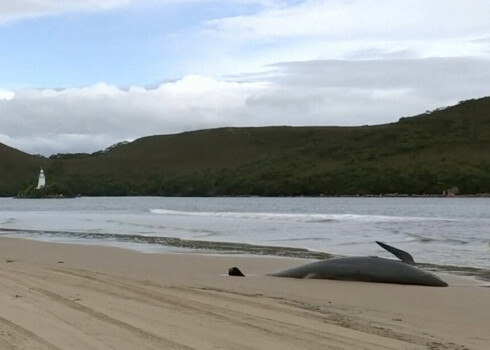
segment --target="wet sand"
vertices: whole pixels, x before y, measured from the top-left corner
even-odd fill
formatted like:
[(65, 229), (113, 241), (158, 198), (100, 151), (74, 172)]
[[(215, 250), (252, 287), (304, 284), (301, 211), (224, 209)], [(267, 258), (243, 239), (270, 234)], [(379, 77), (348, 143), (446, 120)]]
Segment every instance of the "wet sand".
[[(303, 260), (280, 258), (178, 254), (146, 254), (115, 248), (47, 243), (0, 237), (0, 349), (488, 349), (490, 339), (490, 289), (470, 279), (446, 275), (441, 276), (451, 285), (446, 288), (319, 280), (303, 280), (269, 277), (264, 274), (300, 264)], [(239, 266), (248, 276), (244, 278), (225, 276), (230, 266)]]

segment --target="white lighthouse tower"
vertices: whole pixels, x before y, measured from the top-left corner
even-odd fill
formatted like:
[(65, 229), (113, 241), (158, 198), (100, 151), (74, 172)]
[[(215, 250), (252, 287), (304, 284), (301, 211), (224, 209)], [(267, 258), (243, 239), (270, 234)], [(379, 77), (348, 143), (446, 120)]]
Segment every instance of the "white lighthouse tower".
[(38, 181), (37, 189), (41, 189), (41, 188), (45, 187), (46, 181), (46, 180), (43, 169), (41, 168), (39, 176)]

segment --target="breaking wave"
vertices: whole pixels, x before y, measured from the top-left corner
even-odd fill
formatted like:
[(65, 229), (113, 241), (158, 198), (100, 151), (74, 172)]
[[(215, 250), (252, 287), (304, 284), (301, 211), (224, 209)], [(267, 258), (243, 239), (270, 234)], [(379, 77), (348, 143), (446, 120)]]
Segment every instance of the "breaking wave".
[[(216, 211), (212, 212), (198, 211), (185, 211), (162, 209), (150, 209), (150, 213), (158, 215), (177, 216), (211, 217), (222, 218), (245, 219), (268, 220), (294, 221), (303, 222), (314, 222), (318, 223), (325, 222), (364, 222), (368, 223), (381, 222), (400, 222), (429, 220), (428, 218), (418, 217), (387, 216), (383, 215), (370, 215), (348, 214), (336, 214), (284, 213), (242, 212), (224, 212)], [(434, 220), (453, 220), (451, 219), (431, 219)]]

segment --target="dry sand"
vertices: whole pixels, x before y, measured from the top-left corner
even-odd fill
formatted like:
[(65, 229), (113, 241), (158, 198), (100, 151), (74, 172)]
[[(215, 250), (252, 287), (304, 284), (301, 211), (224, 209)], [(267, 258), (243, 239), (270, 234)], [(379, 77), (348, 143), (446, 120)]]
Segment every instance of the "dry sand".
[[(295, 259), (190, 255), (186, 254), (146, 254), (114, 248), (46, 243), (16, 239), (0, 238), (0, 349), (297, 349), (490, 349), (490, 288), (479, 286), (471, 280), (452, 276), (443, 276), (451, 285), (443, 288), (321, 280), (302, 280), (268, 277), (263, 274), (303, 263)], [(228, 268), (235, 265), (252, 275), (244, 278), (224, 276)]]

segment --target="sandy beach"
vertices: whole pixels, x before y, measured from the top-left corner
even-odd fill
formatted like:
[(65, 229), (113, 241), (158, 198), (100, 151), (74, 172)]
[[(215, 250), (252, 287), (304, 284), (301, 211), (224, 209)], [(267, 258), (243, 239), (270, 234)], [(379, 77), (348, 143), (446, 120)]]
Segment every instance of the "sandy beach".
[[(488, 349), (490, 344), (490, 289), (470, 279), (448, 275), (442, 276), (451, 286), (443, 288), (321, 280), (302, 280), (268, 277), (265, 273), (301, 264), (302, 260), (281, 258), (176, 254), (147, 254), (115, 248), (48, 243), (6, 238), (0, 238), (0, 349)], [(238, 266), (249, 276), (245, 278), (225, 276), (230, 266)]]

